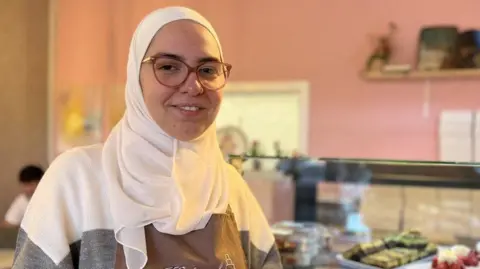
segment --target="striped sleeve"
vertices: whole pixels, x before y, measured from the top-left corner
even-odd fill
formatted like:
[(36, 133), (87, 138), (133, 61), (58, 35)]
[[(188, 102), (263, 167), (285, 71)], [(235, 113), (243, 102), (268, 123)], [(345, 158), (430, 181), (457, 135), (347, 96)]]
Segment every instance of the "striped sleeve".
[(280, 255), (270, 226), (264, 215), (263, 211), (246, 183), (242, 180), (243, 189), (245, 190), (244, 197), (245, 210), (247, 211), (246, 225), (241, 225), (240, 230), (242, 244), (246, 257), (249, 269), (279, 269), (283, 268)]
[(54, 262), (43, 250), (32, 242), (28, 237), (27, 233), (22, 229), (20, 229), (17, 244), (14, 263), (12, 269), (98, 269), (113, 268), (116, 256), (116, 241), (112, 230), (104, 229), (97, 229), (84, 232), (81, 239), (69, 245), (69, 253), (58, 263)]
[(78, 257), (78, 244), (73, 244), (70, 248), (70, 252), (60, 263), (56, 264), (48, 255), (43, 252), (41, 248), (36, 245), (29, 239), (27, 233), (22, 229), (20, 229), (18, 236), (14, 262), (12, 269), (74, 269), (78, 268), (78, 259), (74, 259), (74, 257)]
[(52, 163), (42, 179), (31, 199), (20, 227), (15, 253), (14, 262), (12, 269), (98, 269), (113, 268), (116, 250), (116, 242), (112, 228), (106, 216), (109, 208), (101, 206), (107, 204), (101, 194), (102, 190), (97, 180), (90, 180), (98, 176), (93, 171), (99, 171), (95, 164), (85, 152), (91, 148), (77, 148), (62, 154)]
[(72, 167), (78, 166), (78, 153), (74, 152), (69, 152), (59, 156), (50, 166), (42, 179), (30, 201), (20, 227), (16, 248), (13, 269), (72, 269), (76, 268), (75, 259), (78, 260), (78, 252), (72, 251), (71, 248), (72, 243), (79, 240), (82, 234), (78, 226), (81, 221), (79, 214), (78, 192), (71, 183), (75, 180), (76, 169), (72, 169)]
[(253, 243), (249, 235), (249, 231), (242, 231), (241, 236), (242, 246), (245, 253), (247, 262), (250, 269), (279, 269), (283, 268), (281, 261), (280, 255), (277, 248), (275, 244), (271, 245), (268, 251), (260, 249)]

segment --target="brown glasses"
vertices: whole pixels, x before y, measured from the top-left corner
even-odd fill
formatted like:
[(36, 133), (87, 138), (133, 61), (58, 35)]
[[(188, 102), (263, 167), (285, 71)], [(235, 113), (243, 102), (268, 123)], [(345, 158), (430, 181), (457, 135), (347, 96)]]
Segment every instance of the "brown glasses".
[(148, 57), (143, 60), (142, 63), (151, 63), (157, 81), (164, 86), (175, 88), (181, 86), (187, 79), (191, 72), (195, 72), (198, 80), (204, 89), (209, 90), (216, 91), (224, 87), (232, 66), (226, 63), (214, 61), (209, 61), (201, 64), (195, 67), (190, 66), (181, 60), (163, 56), (157, 57)]

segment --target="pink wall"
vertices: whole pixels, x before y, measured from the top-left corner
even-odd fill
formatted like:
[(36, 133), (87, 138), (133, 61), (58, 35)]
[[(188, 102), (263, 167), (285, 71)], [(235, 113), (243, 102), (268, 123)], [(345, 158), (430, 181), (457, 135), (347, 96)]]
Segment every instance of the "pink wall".
[(395, 21), (399, 28), (396, 38), (394, 61), (400, 63), (414, 63), (417, 34), (423, 24), (456, 24), (462, 27), (480, 27), (478, 16), (480, 0), (450, 1), (426, 0), (385, 1), (371, 0), (302, 1), (286, 0), (279, 1), (267, 0), (218, 1), (212, 0), (159, 1), (155, 0), (103, 0), (58, 0), (60, 14), (57, 27), (57, 87), (66, 87), (73, 85), (116, 85), (123, 84), (129, 39), (136, 24), (146, 13), (155, 8), (171, 4), (194, 7), (212, 21), (220, 35), (228, 61), (234, 65), (232, 80), (294, 80), (305, 79), (311, 81), (310, 155), (317, 156), (411, 159), (437, 159), (437, 125), (439, 112), (443, 109), (480, 109), (480, 79), (434, 80), (432, 84), (430, 114), (427, 119), (422, 116), (423, 93), (424, 81), (401, 81), (367, 82), (357, 77), (371, 49), (368, 34), (385, 32), (389, 21)]

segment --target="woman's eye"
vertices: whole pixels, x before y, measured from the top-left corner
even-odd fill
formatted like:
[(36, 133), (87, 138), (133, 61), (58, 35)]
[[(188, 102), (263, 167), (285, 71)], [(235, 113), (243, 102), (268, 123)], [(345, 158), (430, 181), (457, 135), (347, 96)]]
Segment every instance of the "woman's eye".
[(172, 65), (158, 65), (156, 69), (160, 70), (169, 71), (174, 71), (179, 69)]
[(208, 67), (204, 67), (200, 69), (200, 72), (208, 75), (216, 75), (218, 73), (216, 69), (214, 68)]

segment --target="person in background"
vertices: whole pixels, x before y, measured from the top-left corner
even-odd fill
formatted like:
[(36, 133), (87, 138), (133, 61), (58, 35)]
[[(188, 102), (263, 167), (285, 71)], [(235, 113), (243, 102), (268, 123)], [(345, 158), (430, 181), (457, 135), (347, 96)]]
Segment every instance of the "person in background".
[(303, 157), (299, 152), (295, 150), (285, 165), (286, 167), (284, 174), (291, 177), (294, 184), (296, 194), (294, 203), (295, 213), (295, 221), (302, 222), (316, 222), (316, 187), (317, 181), (306, 174), (308, 167), (308, 160)]
[(18, 227), (22, 220), (26, 210), (28, 204), (40, 181), (44, 174), (44, 170), (37, 166), (29, 165), (22, 168), (19, 174), (18, 178), (22, 191), (14, 200), (11, 205), (7, 212), (3, 223), (3, 227)]

